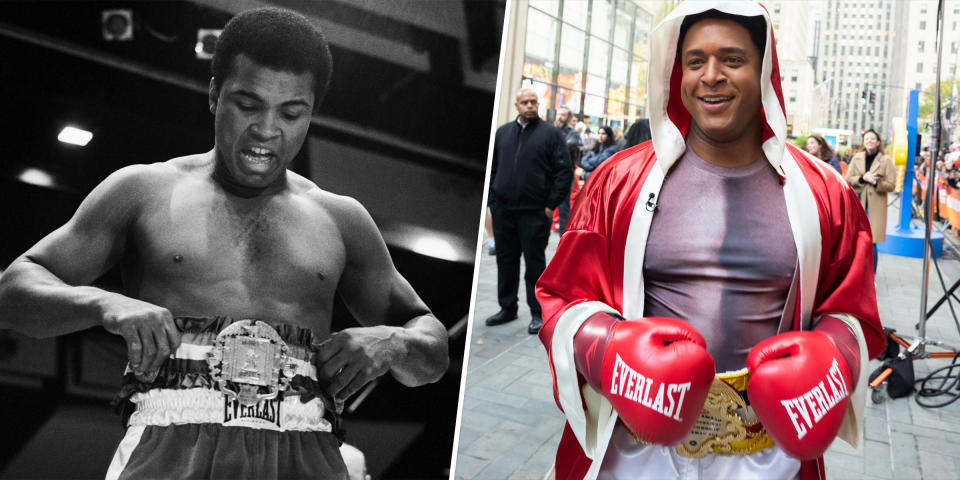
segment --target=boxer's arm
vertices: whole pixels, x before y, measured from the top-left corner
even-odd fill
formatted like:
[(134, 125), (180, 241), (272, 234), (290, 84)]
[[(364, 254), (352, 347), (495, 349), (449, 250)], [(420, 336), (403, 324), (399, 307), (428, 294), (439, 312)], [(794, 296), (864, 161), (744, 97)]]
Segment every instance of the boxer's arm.
[(449, 365), (447, 335), (445, 329), (394, 266), (386, 246), (372, 218), (357, 201), (343, 197), (341, 205), (335, 207), (347, 254), (346, 265), (338, 287), (338, 292), (349, 310), (363, 327), (346, 329), (336, 333), (327, 341), (323, 342), (317, 354), (322, 373), (332, 379), (330, 393), (340, 398), (346, 398), (370, 381), (389, 371), (401, 384), (415, 386), (439, 380)]
[(179, 343), (179, 336), (166, 309), (118, 294), (86, 285), (104, 273), (121, 259), (128, 230), (139, 211), (140, 200), (150, 186), (148, 179), (150, 166), (132, 166), (114, 173), (92, 191), (68, 222), (41, 240), (23, 255), (14, 261), (0, 279), (0, 327), (14, 329), (36, 338), (65, 334), (102, 324), (111, 333), (123, 336), (127, 344), (131, 366), (142, 373), (155, 371), (163, 360)]
[(68, 333), (99, 324), (99, 305), (109, 293), (96, 288), (83, 286), (93, 281), (117, 262), (123, 250), (125, 226), (132, 214), (133, 203), (126, 194), (129, 173), (121, 171), (110, 176), (93, 190), (66, 224), (49, 234), (12, 263), (0, 280), (0, 326), (15, 329), (31, 336), (44, 337)]

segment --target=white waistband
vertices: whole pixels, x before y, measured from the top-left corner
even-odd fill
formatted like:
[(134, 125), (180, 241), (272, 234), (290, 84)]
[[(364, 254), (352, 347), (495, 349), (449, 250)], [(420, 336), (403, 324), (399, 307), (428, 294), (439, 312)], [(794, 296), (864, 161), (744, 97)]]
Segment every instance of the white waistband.
[[(319, 397), (302, 404), (298, 396), (288, 396), (281, 401), (264, 401), (259, 405), (263, 410), (263, 415), (257, 415), (251, 407), (246, 415), (241, 411), (219, 391), (205, 388), (177, 389), (155, 389), (147, 392), (134, 394), (130, 399), (136, 406), (136, 410), (129, 419), (128, 426), (162, 426), (186, 424), (211, 423), (233, 426), (284, 431), (316, 431), (331, 432), (332, 428), (329, 422), (323, 418), (324, 404)], [(273, 402), (268, 407), (265, 402)]]

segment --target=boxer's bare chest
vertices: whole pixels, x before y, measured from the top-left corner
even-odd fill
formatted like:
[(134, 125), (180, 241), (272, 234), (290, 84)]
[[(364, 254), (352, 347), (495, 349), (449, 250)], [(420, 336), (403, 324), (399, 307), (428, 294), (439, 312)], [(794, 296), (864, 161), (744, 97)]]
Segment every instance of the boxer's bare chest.
[(224, 315), (279, 320), (303, 325), (323, 331), (328, 323), (335, 290), (346, 261), (344, 243), (335, 221), (324, 208), (306, 196), (287, 193), (252, 200), (230, 197), (204, 183), (186, 182), (150, 203), (137, 221), (128, 246), (132, 261), (125, 283), (135, 288), (137, 297), (157, 302), (177, 315)]

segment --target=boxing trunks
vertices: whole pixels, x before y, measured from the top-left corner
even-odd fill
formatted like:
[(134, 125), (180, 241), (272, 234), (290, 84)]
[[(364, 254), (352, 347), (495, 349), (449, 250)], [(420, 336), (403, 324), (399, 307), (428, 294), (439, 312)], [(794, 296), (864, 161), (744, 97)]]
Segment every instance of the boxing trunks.
[(174, 320), (182, 334), (180, 346), (171, 359), (166, 360), (152, 382), (139, 382), (128, 365), (117, 402), (127, 429), (108, 470), (107, 479), (178, 478), (228, 478), (232, 479), (305, 478), (347, 479), (347, 472), (339, 450), (339, 417), (317, 380), (312, 351), (313, 338), (311, 330), (285, 324), (232, 319), (227, 317), (179, 317)]

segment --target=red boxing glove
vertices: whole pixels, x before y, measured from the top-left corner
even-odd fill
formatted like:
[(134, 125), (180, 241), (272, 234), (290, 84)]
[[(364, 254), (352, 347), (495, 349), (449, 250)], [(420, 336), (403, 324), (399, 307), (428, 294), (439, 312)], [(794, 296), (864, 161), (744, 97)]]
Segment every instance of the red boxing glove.
[(715, 374), (714, 361), (705, 349), (705, 342), (702, 336), (686, 322), (670, 318), (642, 318), (634, 320), (617, 322), (604, 352), (601, 370), (603, 395), (608, 399), (626, 425), (645, 442), (666, 445), (679, 444), (690, 432), (699, 416)]
[(789, 455), (804, 460), (814, 459), (821, 456), (835, 438), (845, 415), (853, 382), (850, 369), (841, 353), (827, 334), (816, 331), (797, 331), (780, 334), (760, 342), (752, 349), (747, 358), (747, 366), (751, 374), (747, 390), (750, 403), (761, 422), (777, 444)]

